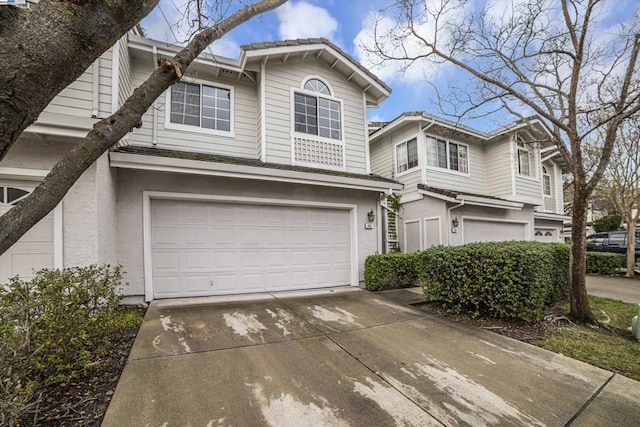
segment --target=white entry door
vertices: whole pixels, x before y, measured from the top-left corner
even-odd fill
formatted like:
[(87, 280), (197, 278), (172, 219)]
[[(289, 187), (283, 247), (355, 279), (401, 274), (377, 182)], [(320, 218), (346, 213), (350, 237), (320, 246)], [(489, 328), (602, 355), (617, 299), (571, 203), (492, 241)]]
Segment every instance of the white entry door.
[(497, 242), (495, 241), (525, 240), (525, 230), (526, 224), (509, 222), (491, 221), (464, 219), (463, 223), (464, 231), (464, 243), (481, 242)]
[[(6, 252), (0, 256), (0, 284), (7, 283), (10, 278), (18, 275), (23, 279), (31, 279), (35, 270), (54, 267), (54, 230), (53, 213), (50, 213), (32, 228)], [(0, 185), (0, 216), (8, 211), (12, 206), (31, 192), (32, 188), (20, 184), (2, 181)]]
[(350, 214), (348, 210), (232, 203), (159, 200), (151, 201), (151, 242), (153, 297), (160, 298), (218, 295), (318, 288), (349, 285), (351, 280)]

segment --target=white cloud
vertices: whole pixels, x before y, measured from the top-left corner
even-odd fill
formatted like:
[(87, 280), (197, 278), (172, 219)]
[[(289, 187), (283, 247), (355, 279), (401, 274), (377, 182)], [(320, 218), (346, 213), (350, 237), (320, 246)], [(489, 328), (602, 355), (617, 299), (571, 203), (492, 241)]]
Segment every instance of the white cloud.
[(232, 39), (227, 37), (223, 37), (212, 44), (206, 51), (211, 54), (223, 56), (229, 58), (237, 58), (240, 52), (240, 46), (237, 42)]
[(280, 37), (284, 39), (291, 39), (317, 37), (322, 37), (333, 40), (338, 27), (338, 22), (326, 9), (316, 6), (304, 1), (297, 2), (288, 2), (275, 11), (280, 21), (279, 28)]

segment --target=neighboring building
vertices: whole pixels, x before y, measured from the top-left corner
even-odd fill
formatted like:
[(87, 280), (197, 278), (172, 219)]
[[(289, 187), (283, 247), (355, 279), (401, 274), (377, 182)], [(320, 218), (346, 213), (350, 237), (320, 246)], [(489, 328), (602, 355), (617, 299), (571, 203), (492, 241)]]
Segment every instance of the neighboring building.
[[(194, 63), (185, 78), (160, 97), (142, 119), (142, 124), (85, 172), (56, 209), (0, 258), (0, 283), (17, 274), (29, 278), (33, 268), (101, 264), (122, 264), (126, 273), (128, 302), (162, 298), (201, 296), (359, 285), (363, 280), (363, 266), (366, 256), (382, 251), (380, 193), (403, 188), (394, 180), (370, 174), (367, 107), (380, 105), (391, 93), (386, 85), (333, 44), (322, 38), (244, 45), (237, 60), (205, 55)], [(98, 119), (111, 115), (155, 68), (159, 58), (172, 55), (177, 49), (142, 37), (134, 30), (96, 61), (84, 74), (55, 98), (33, 125), (26, 130), (0, 165), (0, 209), (5, 210), (27, 195), (63, 155), (75, 146)]]
[(403, 183), (402, 204), (398, 229), (400, 250), (407, 252), (422, 250), (435, 245), (456, 245), (481, 241), (536, 240), (548, 242), (563, 242), (563, 221), (570, 219), (564, 215), (562, 177), (567, 170), (553, 144), (547, 140), (550, 136), (544, 124), (535, 118), (519, 121), (490, 133), (485, 133), (420, 112), (405, 113), (387, 124), (377, 123), (371, 126), (370, 147), (372, 173)]

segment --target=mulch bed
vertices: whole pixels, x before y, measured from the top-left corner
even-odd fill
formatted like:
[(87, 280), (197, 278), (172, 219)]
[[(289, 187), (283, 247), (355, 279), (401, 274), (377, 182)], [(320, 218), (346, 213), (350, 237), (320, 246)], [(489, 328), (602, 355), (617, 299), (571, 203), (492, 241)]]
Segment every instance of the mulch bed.
[(535, 340), (544, 338), (549, 327), (554, 326), (565, 326), (569, 323), (566, 319), (566, 301), (561, 301), (553, 305), (545, 308), (544, 316), (545, 320), (537, 323), (528, 323), (520, 320), (498, 319), (486, 317), (479, 317), (475, 318), (470, 315), (464, 314), (453, 314), (449, 313), (436, 302), (422, 302), (412, 306), (431, 314), (447, 318), (454, 321), (475, 326), (496, 333), (525, 342), (529, 342)]
[[(113, 348), (111, 352), (101, 360), (99, 365), (85, 375), (63, 384), (46, 387), (41, 391), (42, 399), (36, 414), (32, 414), (30, 418), (24, 420), (22, 425), (55, 426), (100, 426), (103, 417), (110, 402), (139, 328), (129, 328), (112, 337)], [(37, 417), (34, 423), (34, 415)]]

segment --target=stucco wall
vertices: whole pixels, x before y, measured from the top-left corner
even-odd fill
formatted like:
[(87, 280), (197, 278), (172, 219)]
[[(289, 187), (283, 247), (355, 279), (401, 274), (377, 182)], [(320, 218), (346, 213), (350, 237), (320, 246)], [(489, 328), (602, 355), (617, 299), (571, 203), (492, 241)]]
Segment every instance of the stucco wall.
[[(116, 214), (115, 210), (116, 196), (116, 171), (108, 166), (108, 154), (104, 155), (88, 169), (72, 187), (63, 200), (63, 267), (95, 264), (116, 264)], [(46, 139), (31, 135), (24, 135), (11, 149), (0, 165), (0, 167), (48, 170), (66, 153), (77, 143), (73, 139), (50, 138)]]
[(327, 188), (322, 187), (225, 178), (127, 170), (123, 169), (118, 172), (118, 230), (117, 234), (118, 246), (118, 262), (122, 264), (126, 273), (126, 280), (131, 284), (125, 291), (126, 295), (140, 299), (144, 294), (143, 241), (143, 191), (155, 191), (200, 194), (253, 197), (290, 200), (299, 202), (304, 201), (351, 204), (357, 205), (357, 232), (359, 279), (363, 280), (365, 257), (379, 250), (380, 233), (378, 224), (373, 230), (364, 230), (367, 214), (371, 210), (377, 212), (379, 196), (378, 192), (372, 192)]

